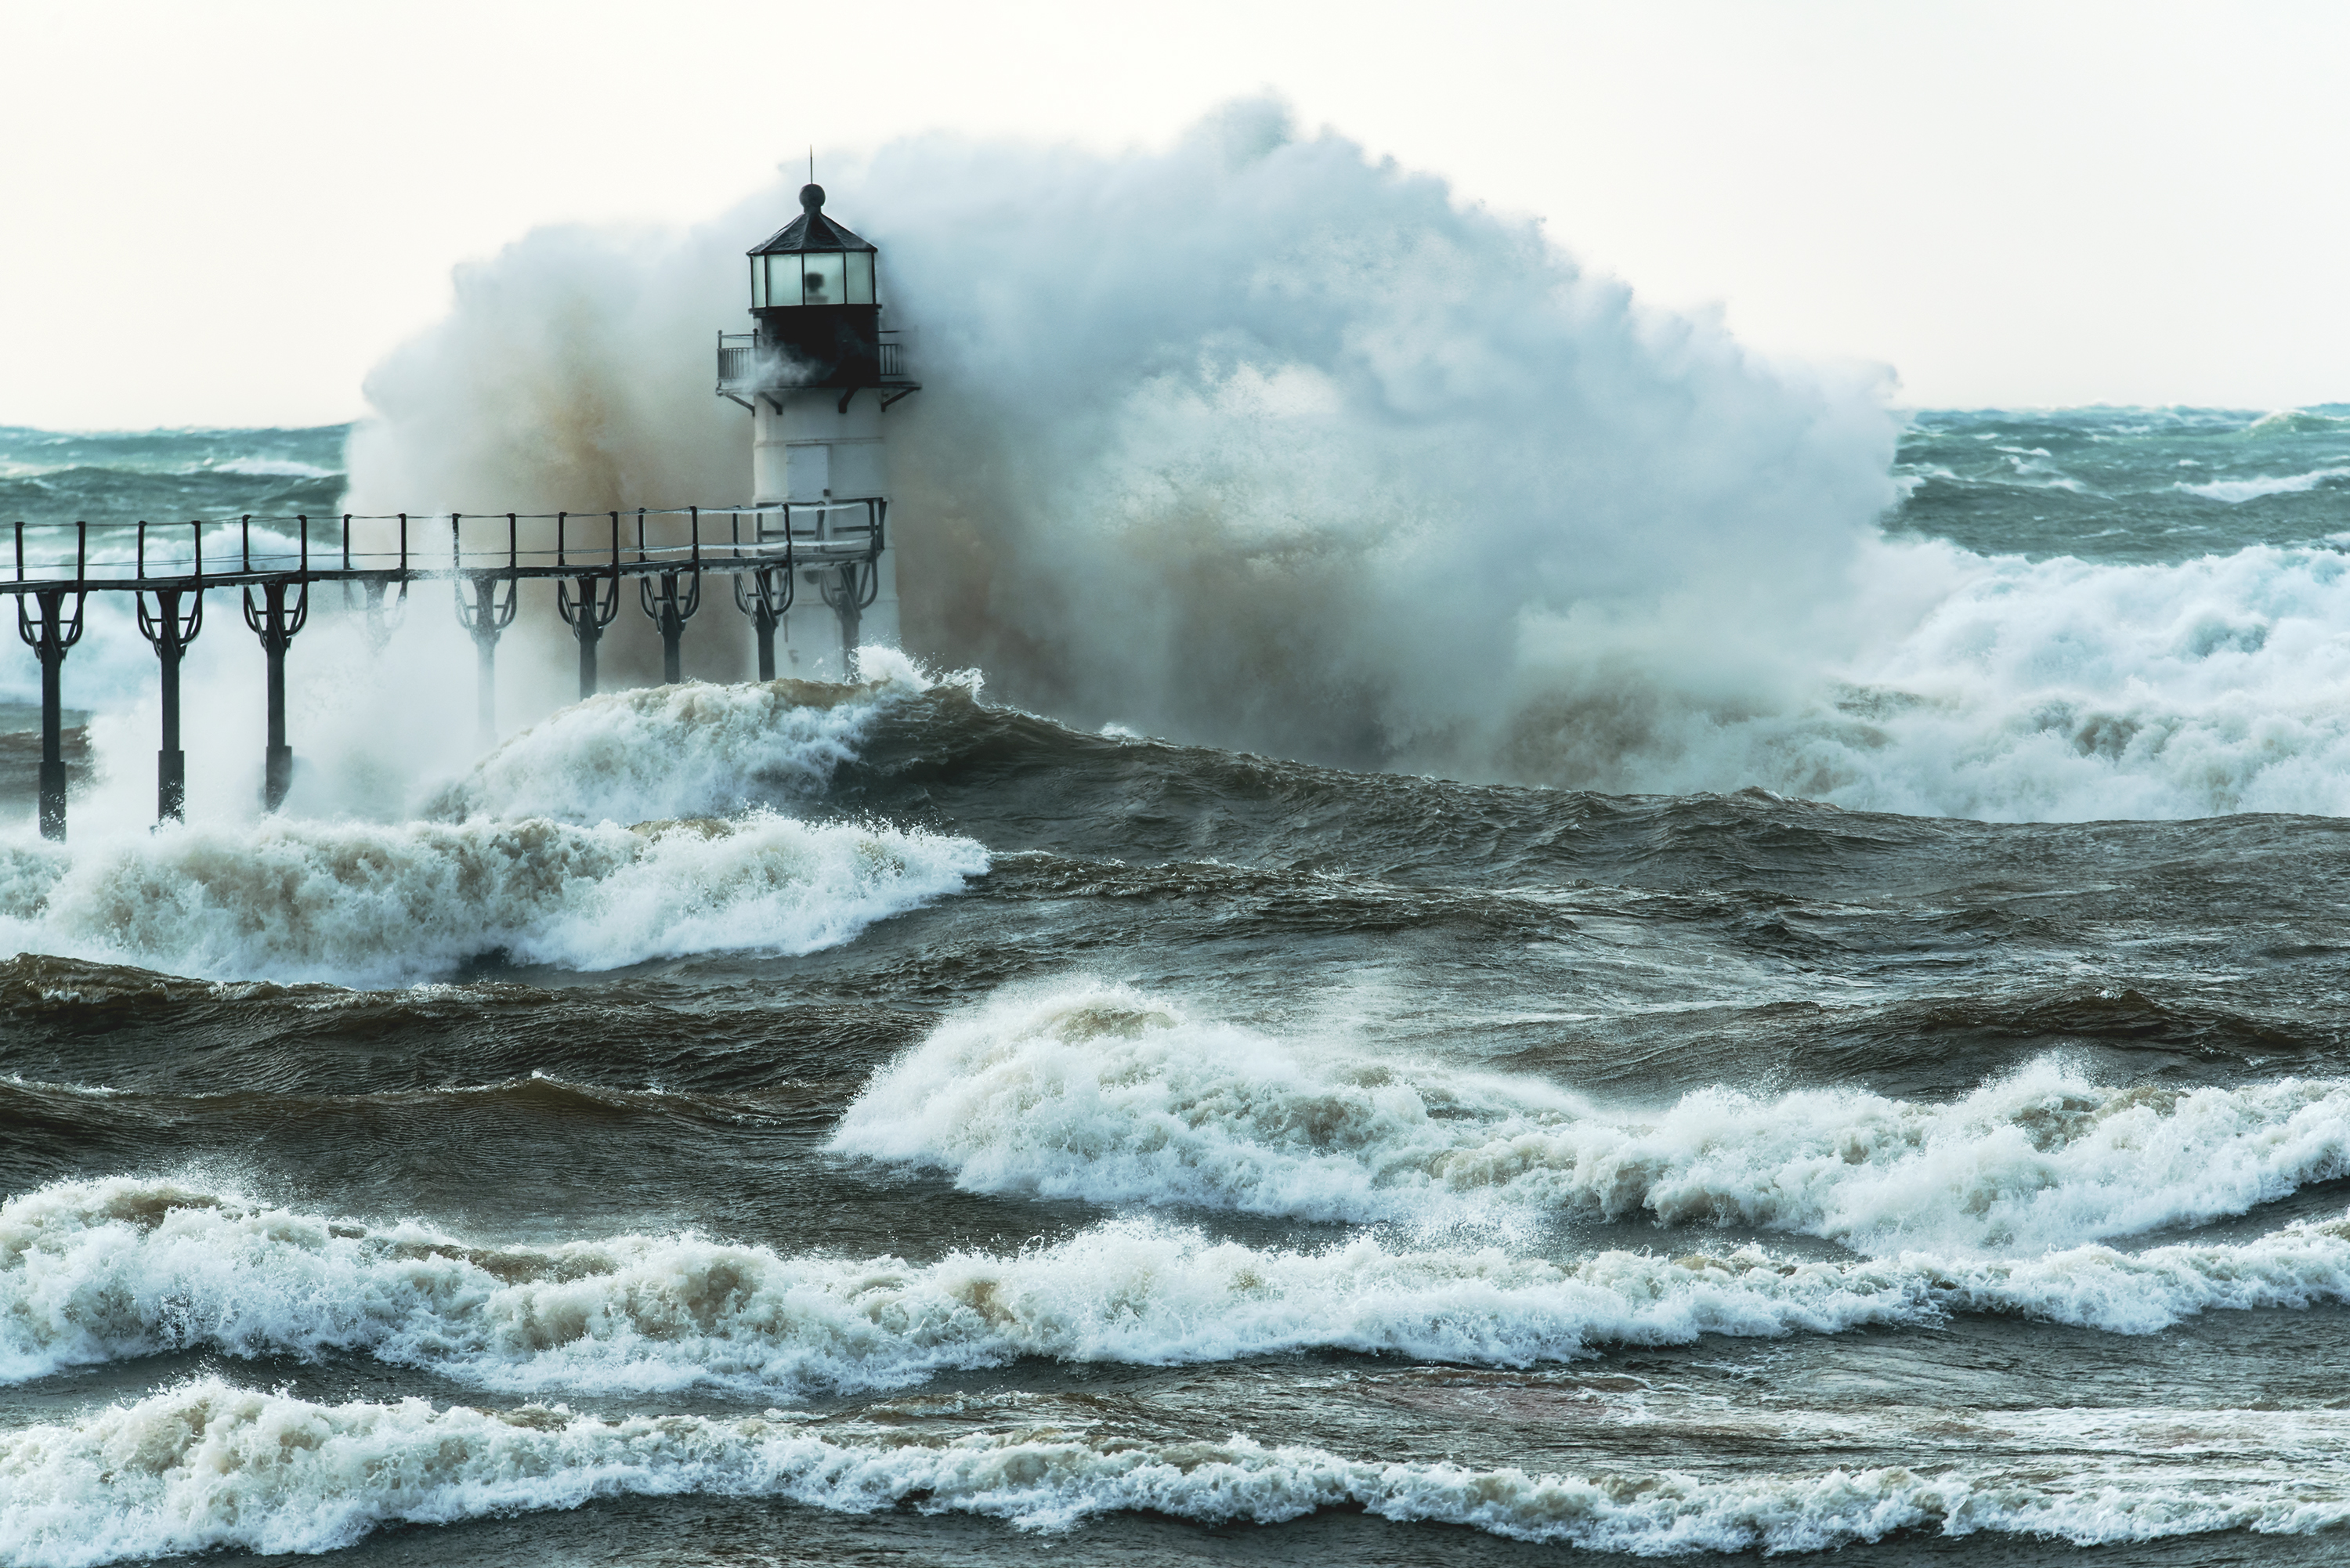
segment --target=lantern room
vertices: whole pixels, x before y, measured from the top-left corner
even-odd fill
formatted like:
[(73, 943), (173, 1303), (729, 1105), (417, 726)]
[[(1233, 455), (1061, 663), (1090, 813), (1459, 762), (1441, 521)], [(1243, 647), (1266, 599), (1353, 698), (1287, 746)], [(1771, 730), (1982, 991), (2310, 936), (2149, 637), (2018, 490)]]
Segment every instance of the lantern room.
[(752, 313), (758, 322), (757, 345), (763, 356), (778, 360), (785, 379), (795, 385), (847, 388), (880, 385), (884, 379), (876, 283), (876, 247), (823, 214), (824, 190), (811, 182), (799, 192), (803, 214), (749, 254)]

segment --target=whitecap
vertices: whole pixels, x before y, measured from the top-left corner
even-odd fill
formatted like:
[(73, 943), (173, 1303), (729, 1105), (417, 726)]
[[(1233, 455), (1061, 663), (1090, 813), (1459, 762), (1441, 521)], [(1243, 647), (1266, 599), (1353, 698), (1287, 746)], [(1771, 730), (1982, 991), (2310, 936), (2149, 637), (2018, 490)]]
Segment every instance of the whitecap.
[(2244, 479), (2218, 480), (2198, 484), (2175, 483), (2173, 489), (2234, 505), (2270, 495), (2306, 493), (2333, 479), (2350, 475), (2350, 467), (2331, 467), (2287, 476), (2261, 475)]
[(344, 477), (341, 470), (327, 468), (293, 460), (248, 457), (203, 465), (187, 472), (225, 473), (242, 476), (325, 479)]
[(20, 950), (122, 962), (211, 978), (317, 979), (349, 984), (402, 983), (441, 975), (469, 958), (501, 950), (513, 961), (590, 971), (704, 951), (808, 952), (849, 940), (872, 923), (956, 892), (988, 866), (986, 851), (971, 840), (855, 823), (812, 824), (758, 812), (733, 820), (585, 826), (537, 819), (385, 825), (271, 819), (243, 826), (182, 826), (64, 848), (31, 841), (0, 842), (0, 941)]
[(1005, 1520), (1027, 1530), (1066, 1530), (1112, 1511), (1142, 1511), (1207, 1523), (1278, 1522), (1347, 1507), (1392, 1521), (1452, 1523), (1517, 1540), (1643, 1554), (1826, 1549), (1908, 1531), (1992, 1532), (2087, 1544), (2232, 1530), (2308, 1534), (2350, 1520), (2340, 1478), (2348, 1434), (2338, 1412), (2293, 1420), (2300, 1464), (2291, 1476), (2205, 1439), (2126, 1468), (2092, 1453), (2071, 1455), (2062, 1470), (2036, 1462), (1694, 1475), (1667, 1470), (1582, 1476), (1426, 1461), (1354, 1459), (1307, 1444), (1269, 1444), (1241, 1434), (1209, 1442), (1044, 1430), (976, 1431), (945, 1440), (883, 1429), (816, 1431), (779, 1412), (732, 1420), (692, 1416), (603, 1417), (545, 1405), (495, 1412), (424, 1402), (322, 1404), (204, 1378), (70, 1420), (0, 1436), (0, 1559), (22, 1568), (85, 1568), (122, 1560), (232, 1548), (266, 1554), (347, 1548), (380, 1527), (573, 1508), (596, 1498), (691, 1494), (775, 1497), (858, 1514), (904, 1504)]
[[(542, 817), (583, 824), (726, 814), (749, 806), (816, 799), (879, 717), (939, 682), (896, 649), (870, 646), (859, 655), (868, 678), (858, 685), (837, 686), (791, 680), (722, 685), (690, 682), (599, 694), (563, 709), (501, 744), (425, 805), (425, 815), (458, 819)], [(976, 689), (977, 676), (966, 671), (945, 680)]]
[(2350, 1174), (2350, 1081), (2284, 1079), (2233, 1087), (2109, 1088), (2045, 1059), (1945, 1105), (1907, 1101), (1854, 1089), (1804, 1090), (1768, 1097), (1710, 1087), (1653, 1111), (1605, 1106), (1531, 1077), (1486, 1074), (1367, 1051), (1345, 1041), (1294, 1041), (1206, 1018), (1124, 986), (1082, 982), (1005, 994), (948, 1021), (880, 1072), (842, 1118), (833, 1146), (842, 1151), (942, 1169), (964, 1189), (1118, 1204), (1195, 1205), (1313, 1220), (1437, 1224), (1511, 1212), (1697, 1225), (1729, 1223), (1808, 1234), (1880, 1256), (1927, 1246), (1956, 1253), (2033, 1253), (2242, 1212), (2308, 1184)]
[(1513, 1367), (1573, 1361), (1610, 1346), (1940, 1325), (1953, 1314), (2010, 1314), (2112, 1333), (2152, 1334), (2203, 1313), (2350, 1302), (2350, 1220), (2289, 1225), (2245, 1242), (2177, 1243), (2130, 1253), (2090, 1245), (2018, 1261), (1913, 1251), (1882, 1259), (1788, 1257), (1754, 1244), (1663, 1253), (1611, 1250), (1553, 1260), (1492, 1245), (1422, 1245), (1367, 1233), (1315, 1247), (1254, 1247), (1149, 1219), (1121, 1219), (1010, 1253), (957, 1250), (931, 1262), (799, 1254), (688, 1233), (621, 1235), (546, 1246), (473, 1242), (418, 1220), (379, 1226), (296, 1210), (193, 1183), (121, 1178), (56, 1184), (0, 1203), (0, 1383), (190, 1348), (249, 1357), (356, 1353), (504, 1394), (648, 1394), (697, 1387), (759, 1398), (906, 1387), (944, 1372), (1005, 1366), (1024, 1358), (1163, 1366), (1320, 1350)]

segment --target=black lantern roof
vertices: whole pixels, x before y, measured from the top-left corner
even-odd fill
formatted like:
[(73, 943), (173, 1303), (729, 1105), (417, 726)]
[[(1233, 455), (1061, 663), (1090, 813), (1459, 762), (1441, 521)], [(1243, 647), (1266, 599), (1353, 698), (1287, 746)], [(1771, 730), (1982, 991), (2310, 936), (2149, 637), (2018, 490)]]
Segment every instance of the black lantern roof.
[(878, 248), (823, 214), (822, 208), (826, 194), (821, 185), (808, 183), (799, 192), (804, 213), (763, 244), (745, 254), (753, 255), (811, 252), (876, 252)]

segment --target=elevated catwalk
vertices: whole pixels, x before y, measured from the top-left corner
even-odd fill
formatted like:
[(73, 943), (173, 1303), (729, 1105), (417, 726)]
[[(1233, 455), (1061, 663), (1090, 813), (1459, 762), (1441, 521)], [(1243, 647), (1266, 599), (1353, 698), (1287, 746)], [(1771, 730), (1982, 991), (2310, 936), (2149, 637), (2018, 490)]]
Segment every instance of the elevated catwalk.
[[(775, 631), (804, 586), (838, 618), (843, 670), (853, 677), (863, 616), (880, 594), (887, 546), (887, 501), (877, 495), (706, 510), (696, 507), (599, 513), (448, 514), (446, 553), (436, 543), (443, 517), (344, 515), (333, 521), (255, 515), (172, 524), (15, 524), (15, 571), (0, 590), (16, 597), (18, 632), (42, 666), (42, 734), (38, 818), (43, 836), (62, 840), (67, 827), (66, 769), (62, 755), (62, 674), (66, 655), (80, 639), (88, 594), (133, 594), (139, 624), (159, 658), (162, 730), (158, 759), (158, 819), (176, 820), (184, 814), (184, 755), (180, 743), (179, 664), (202, 628), (207, 592), (237, 590), (244, 622), (265, 649), (267, 733), (263, 802), (272, 811), (282, 804), (293, 776), (285, 721), (285, 657), (307, 618), (313, 584), (356, 585), (378, 645), (390, 635), (385, 615), (419, 580), (452, 583), (456, 618), (478, 649), (477, 716), (484, 741), (494, 740), (495, 644), (515, 618), (524, 580), (547, 579), (578, 644), (580, 696), (598, 691), (597, 644), (621, 607), (623, 580), (635, 579), (639, 608), (661, 632), (665, 681), (680, 680), (684, 627), (702, 607), (703, 578), (723, 576), (755, 632), (760, 679), (775, 677)], [(504, 548), (482, 546), (478, 530), (504, 522)]]

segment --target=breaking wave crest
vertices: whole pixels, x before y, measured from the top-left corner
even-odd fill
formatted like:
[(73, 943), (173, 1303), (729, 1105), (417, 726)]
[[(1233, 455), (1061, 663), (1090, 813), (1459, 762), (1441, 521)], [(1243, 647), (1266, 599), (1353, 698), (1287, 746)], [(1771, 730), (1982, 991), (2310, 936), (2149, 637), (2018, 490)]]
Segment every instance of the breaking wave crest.
[(1247, 1028), (1191, 1019), (1174, 1005), (1116, 985), (1009, 995), (953, 1020), (882, 1071), (844, 1117), (834, 1145), (844, 1151), (946, 1169), (965, 1189), (1113, 1203), (1184, 1204), (1328, 1220), (1442, 1222), (1504, 1208), (1673, 1224), (1731, 1223), (1811, 1234), (1880, 1256), (1925, 1246), (1958, 1252), (2037, 1251), (2235, 1214), (2350, 1171), (2350, 1083), (2290, 1078), (2231, 1088), (2106, 1087), (2045, 1059), (1949, 1104), (1912, 1103), (1851, 1089), (1804, 1091), (1767, 1099), (1714, 1086), (1650, 1113), (1607, 1107), (1543, 1082), (1273, 1039)]
[(1788, 1259), (1755, 1247), (1666, 1256), (1612, 1250), (1562, 1262), (1486, 1247), (1401, 1247), (1364, 1235), (1317, 1249), (1256, 1248), (1145, 1220), (1118, 1220), (1012, 1254), (957, 1251), (933, 1262), (799, 1256), (692, 1235), (632, 1235), (544, 1246), (473, 1244), (415, 1221), (371, 1227), (165, 1181), (112, 1179), (51, 1186), (0, 1204), (0, 1382), (192, 1347), (247, 1356), (358, 1353), (504, 1393), (655, 1393), (697, 1386), (759, 1397), (902, 1387), (948, 1370), (1004, 1366), (1023, 1358), (1170, 1366), (1318, 1349), (1512, 1366), (1578, 1359), (1603, 1346), (1939, 1324), (1953, 1314), (2013, 1314), (2116, 1333), (2152, 1333), (2205, 1311), (2350, 1301), (2350, 1220), (2287, 1226), (2248, 1242), (2166, 1246), (2130, 1254), (2092, 1246), (2017, 1262), (1909, 1254), (1888, 1260)]
[[(1874, 379), (1763, 361), (1709, 323), (1653, 311), (1539, 235), (1331, 134), (1301, 135), (1276, 103), (1231, 104), (1168, 149), (1103, 156), (927, 138), (892, 144), (856, 178), (858, 207), (881, 221), (890, 300), (930, 326), (920, 356), (935, 388), (892, 414), (893, 535), (906, 554), (906, 628), (935, 657), (983, 668), (1021, 703), (1090, 730), (1102, 723), (1298, 760), (1633, 794), (1765, 788), (1864, 809), (2011, 821), (2350, 811), (2350, 725), (2341, 715), (2350, 579), (2297, 524), (2265, 545), (2249, 518), (2191, 559), (2138, 566), (2003, 554), (2144, 528), (2136, 500), (2155, 493), (2195, 507), (2324, 494), (2344, 480), (2338, 459), (2265, 445), (2332, 416), (2281, 414), (2220, 478), (2141, 457), (2091, 486), (2053, 468), (2039, 441), (1999, 443), (2001, 481), (2059, 501), (2077, 527), (1991, 530), (1977, 550), (1887, 536), (1898, 423)], [(492, 493), (552, 511), (608, 483), (680, 495), (743, 463), (740, 431), (708, 417), (709, 389), (672, 348), (735, 304), (740, 238), (792, 204), (785, 187), (662, 246), (570, 227), (531, 234), (482, 268), (449, 318), (388, 360), (369, 384), (380, 415), (353, 432), (351, 505), (364, 512)], [(1036, 269), (1069, 254), (1092, 257), (1083, 292), (1053, 287)], [(548, 416), (587, 396), (605, 415), (588, 427)]]
[(1847, 687), (1831, 702), (1690, 735), (1688, 756), (1700, 765), (1649, 775), (1674, 791), (1728, 775), (1853, 808), (2002, 821), (2190, 818), (2241, 812), (2350, 813), (2350, 726), (2338, 696), (2350, 668), (2340, 629), (2350, 623), (2350, 573), (2337, 550), (2257, 545), (2169, 566), (1970, 557), (1937, 543), (1888, 553), (1880, 562), (1887, 580), (1946, 578), (1934, 604), (1900, 635), (1846, 667)]
[[(2214, 1435), (2120, 1479), (2089, 1459), (2061, 1480), (2045, 1465), (1842, 1469), (1712, 1480), (1671, 1471), (1579, 1476), (1351, 1459), (1320, 1449), (1231, 1437), (1219, 1441), (1139, 1440), (1045, 1428), (931, 1439), (883, 1430), (816, 1431), (785, 1415), (605, 1418), (538, 1405), (498, 1413), (424, 1402), (321, 1404), (203, 1379), (68, 1423), (0, 1437), (0, 1558), (30, 1568), (79, 1568), (131, 1558), (231, 1547), (265, 1553), (336, 1550), (392, 1522), (442, 1523), (500, 1513), (571, 1508), (601, 1496), (701, 1494), (778, 1497), (860, 1513), (901, 1505), (1000, 1518), (1030, 1529), (1064, 1529), (1107, 1511), (1144, 1511), (1201, 1522), (1277, 1522), (1347, 1506), (1394, 1521), (1454, 1522), (1517, 1540), (1643, 1553), (1824, 1549), (1913, 1530), (2028, 1533), (2082, 1544), (2229, 1530), (2310, 1533), (2350, 1518), (2350, 1499), (2220, 1459)], [(2322, 1454), (2343, 1453), (2340, 1422), (2303, 1417), (2295, 1437)]]
[(871, 923), (956, 891), (987, 867), (987, 853), (971, 841), (876, 826), (807, 823), (756, 813), (741, 818), (588, 827), (535, 819), (383, 825), (268, 820), (254, 826), (177, 829), (69, 847), (0, 842), (0, 945), (222, 978), (319, 979), (356, 984), (404, 982), (440, 976), (467, 960), (500, 950), (515, 961), (596, 971), (659, 958), (716, 950), (810, 951), (848, 940)]
[(690, 683), (605, 693), (567, 708), (503, 743), (427, 804), (426, 815), (461, 820), (539, 816), (572, 823), (633, 822), (685, 815), (712, 815), (765, 806), (780, 807), (821, 797), (837, 767), (852, 759), (871, 721), (904, 699), (931, 689), (933, 680), (898, 649), (871, 647), (859, 653), (867, 681), (850, 687), (795, 680), (729, 685)]
[(2176, 487), (2181, 491), (2233, 504), (2271, 495), (2296, 493), (2314, 489), (2330, 479), (2350, 476), (2350, 468), (2334, 467), (2282, 476), (2258, 475), (2248, 479), (2220, 480), (2202, 483), (2178, 483)]

